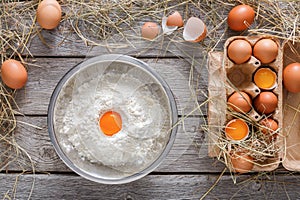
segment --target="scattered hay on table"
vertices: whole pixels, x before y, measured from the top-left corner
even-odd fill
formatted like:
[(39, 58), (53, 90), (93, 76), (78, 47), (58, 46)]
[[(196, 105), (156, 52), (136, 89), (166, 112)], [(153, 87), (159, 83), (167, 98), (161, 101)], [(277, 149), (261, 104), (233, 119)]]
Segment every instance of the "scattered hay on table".
[[(42, 43), (51, 48), (54, 48), (64, 43), (68, 36), (76, 34), (79, 40), (88, 46), (92, 46), (103, 45), (103, 41), (110, 40), (114, 35), (118, 35), (129, 43), (133, 42), (128, 38), (140, 39), (140, 28), (143, 22), (150, 21), (161, 23), (162, 16), (176, 10), (180, 11), (183, 15), (185, 21), (191, 16), (198, 16), (205, 22), (208, 28), (207, 39), (192, 47), (199, 50), (199, 54), (203, 54), (204, 58), (200, 62), (182, 48), (186, 44), (182, 38), (182, 28), (172, 35), (168, 36), (160, 35), (158, 42), (165, 42), (161, 47), (165, 48), (164, 52), (170, 48), (175, 48), (171, 44), (181, 50), (183, 54), (190, 58), (192, 72), (196, 62), (198, 68), (206, 68), (206, 57), (208, 52), (215, 50), (222, 51), (225, 40), (230, 36), (237, 35), (271, 34), (282, 40), (290, 40), (294, 42), (300, 42), (300, 17), (299, 15), (300, 5), (298, 1), (248, 0), (241, 1), (204, 0), (203, 1), (189, 0), (127, 0), (113, 1), (105, 0), (101, 1), (77, 0), (60, 0), (63, 12), (63, 17), (60, 26), (54, 32), (62, 38), (60, 43), (56, 46), (51, 45), (43, 36), (42, 30), (35, 22), (35, 14), (37, 6), (40, 1), (36, 0), (28, 1), (6, 0), (8, 1), (2, 1), (0, 9), (0, 48), (1, 62), (9, 58), (15, 58), (20, 60), (26, 64), (26, 57), (34, 57), (30, 52), (30, 45), (32, 38), (39, 37)], [(0, 110), (1, 138), (0, 143), (6, 151), (1, 153), (0, 162), (1, 170), (5, 170), (8, 165), (16, 159), (20, 151), (27, 155), (17, 144), (14, 136), (14, 132), (17, 123), (14, 109), (17, 108), (14, 98), (14, 92), (8, 90), (0, 83), (1, 106)], [(233, 6), (242, 3), (250, 4), (256, 12), (256, 16), (254, 24), (247, 31), (241, 32), (235, 32), (228, 30), (226, 18), (228, 13)], [(198, 89), (197, 81), (189, 86), (193, 92), (193, 99), (199, 95), (207, 95), (207, 91)], [(203, 104), (198, 104), (194, 111), (200, 110), (202, 113)], [(191, 71), (190, 79), (198, 79), (204, 77), (193, 76)], [(267, 155), (277, 152), (276, 151), (263, 152)], [(259, 133), (259, 138), (252, 138), (256, 140), (261, 140)], [(203, 127), (204, 131), (207, 127), (205, 123)], [(262, 148), (266, 148), (264, 144), (260, 144)], [(192, 116), (195, 113), (185, 113)], [(220, 146), (227, 145), (220, 143)], [(118, 45), (117, 40), (114, 45)]]

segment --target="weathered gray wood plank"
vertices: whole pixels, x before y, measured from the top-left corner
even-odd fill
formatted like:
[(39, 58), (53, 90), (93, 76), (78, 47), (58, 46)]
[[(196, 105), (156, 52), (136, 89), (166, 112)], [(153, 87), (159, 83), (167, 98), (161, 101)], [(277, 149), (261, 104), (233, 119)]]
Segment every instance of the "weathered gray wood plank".
[[(128, 200), (141, 199), (193, 199), (199, 199), (212, 185), (219, 175), (149, 175), (141, 179), (131, 183), (119, 185), (105, 185), (92, 182), (84, 179), (76, 175), (59, 175), (51, 174), (49, 175), (23, 175), (18, 177), (18, 181), (16, 185), (15, 199), (27, 199), (30, 192), (34, 180), (34, 187), (32, 193), (32, 199), (99, 199), (124, 199)], [(207, 195), (205, 199), (264, 199), (272, 200), (285, 199), (299, 199), (300, 195), (299, 188), (299, 180), (300, 176), (282, 176), (278, 175), (275, 179), (263, 177), (258, 181), (247, 176), (242, 176), (238, 177), (238, 183), (236, 186), (230, 176), (223, 176), (217, 186)], [(12, 189), (14, 185), (17, 174), (0, 174), (1, 183), (0, 184), (0, 192), (2, 195), (7, 194), (7, 196), (13, 197)]]
[[(29, 78), (25, 88), (21, 90), (17, 91), (16, 101), (22, 113), (33, 115), (46, 115), (49, 101), (50, 101), (50, 97), (56, 85), (63, 75), (74, 66), (84, 60), (80, 58), (36, 58), (36, 61), (28, 67)], [(189, 80), (191, 65), (188, 60), (182, 59), (142, 59), (152, 67), (166, 80), (174, 94), (179, 112), (179, 114), (187, 114), (196, 107), (195, 100), (189, 86)], [(202, 102), (206, 100), (206, 97), (200, 92), (207, 93), (207, 73), (205, 68), (200, 68), (199, 65), (194, 67), (193, 73), (194, 77), (191, 83), (195, 89), (191, 90), (197, 92), (198, 96), (198, 101)], [(201, 114), (199, 111), (192, 114)]]
[[(94, 56), (109, 53), (119, 53), (137, 56), (156, 57), (169, 57), (184, 56), (184, 52), (193, 55), (201, 56), (201, 45), (184, 42), (181, 37), (176, 38), (177, 42), (170, 42), (168, 37), (163, 38), (163, 36), (152, 42), (141, 38), (137, 35), (133, 37), (129, 35), (133, 35), (137, 33), (124, 33), (128, 39), (122, 39), (122, 36), (117, 34), (111, 37), (111, 39), (99, 42), (99, 46), (94, 47), (88, 46), (74, 33), (69, 35), (65, 38), (63, 31), (53, 30), (42, 30), (40, 33), (46, 43), (43, 43), (39, 37), (33, 37), (29, 45), (30, 53), (35, 56), (44, 57), (53, 56), (70, 57), (77, 57)], [(23, 55), (28, 55), (26, 51)], [(197, 49), (197, 53), (192, 53), (196, 51)]]
[[(203, 119), (199, 118), (188, 118), (184, 120), (184, 127), (181, 123), (179, 127), (177, 137), (172, 149), (163, 163), (156, 170), (156, 172), (220, 172), (225, 167), (220, 163), (215, 163), (215, 159), (209, 158), (207, 155), (207, 146), (204, 139), (207, 135), (199, 130), (201, 124), (203, 124)], [(19, 123), (16, 132), (17, 143), (27, 151), (33, 161), (36, 170), (40, 172), (70, 172), (70, 171), (59, 158), (54, 149), (51, 143), (48, 133), (46, 121), (46, 117), (18, 117), (18, 121), (20, 121), (40, 127), (40, 130), (21, 123)], [(6, 170), (22, 170), (22, 168), (29, 170), (31, 170), (29, 159), (25, 164), (23, 159), (19, 159), (22, 163), (20, 167), (16, 162), (9, 166)]]

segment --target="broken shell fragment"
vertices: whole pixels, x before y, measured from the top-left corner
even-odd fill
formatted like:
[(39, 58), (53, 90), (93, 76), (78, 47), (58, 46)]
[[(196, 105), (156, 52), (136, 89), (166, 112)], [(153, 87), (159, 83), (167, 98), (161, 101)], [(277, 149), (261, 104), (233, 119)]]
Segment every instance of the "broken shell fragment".
[(183, 35), (184, 40), (191, 42), (199, 42), (203, 40), (206, 37), (207, 31), (206, 25), (204, 23), (201, 19), (194, 17), (192, 17), (188, 19), (184, 28)]
[(165, 15), (162, 19), (162, 26), (163, 34), (169, 35), (173, 33), (174, 31), (178, 29), (178, 27), (182, 27), (183, 25), (183, 21), (182, 17), (178, 11), (175, 11), (167, 17)]
[(169, 26), (173, 26), (182, 27), (184, 23), (183, 24), (183, 20), (181, 14), (177, 11), (174, 12), (167, 17), (166, 25)]
[(153, 40), (155, 38), (156, 38), (160, 31), (160, 28), (156, 23), (152, 22), (148, 22), (144, 23), (144, 24), (141, 29), (141, 36), (146, 39)]
[(165, 17), (165, 15), (162, 19), (162, 28), (163, 34), (169, 35), (172, 34), (176, 29), (177, 31), (178, 26), (168, 26), (167, 23), (168, 17)]

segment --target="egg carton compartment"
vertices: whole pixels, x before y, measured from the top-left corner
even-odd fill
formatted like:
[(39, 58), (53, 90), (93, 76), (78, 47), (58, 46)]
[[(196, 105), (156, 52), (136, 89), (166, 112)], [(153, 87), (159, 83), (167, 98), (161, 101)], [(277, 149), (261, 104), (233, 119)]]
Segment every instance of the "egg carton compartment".
[[(254, 134), (255, 124), (268, 117), (274, 119), (278, 124), (280, 130), (282, 127), (282, 54), (279, 41), (271, 36), (267, 35), (261, 36), (253, 36), (249, 37), (239, 36), (229, 38), (224, 45), (224, 53), (222, 53), (221, 58), (217, 58), (221, 54), (216, 52), (210, 52), (209, 67), (210, 74), (209, 79), (209, 93), (210, 97), (217, 99), (218, 102), (215, 101), (209, 102), (209, 125), (215, 125), (219, 128), (212, 128), (209, 130), (210, 134), (209, 156), (214, 157), (218, 157), (221, 153), (216, 144), (221, 136), (222, 132), (220, 125), (221, 122), (225, 126), (228, 122), (236, 117), (229, 113), (227, 107), (227, 99), (235, 92), (243, 92), (247, 93), (253, 102), (258, 95), (266, 91), (270, 91), (274, 93), (278, 99), (278, 103), (275, 111), (269, 114), (263, 114), (252, 107), (250, 111), (242, 114), (248, 119), (247, 122), (249, 126), (250, 134)], [(277, 44), (278, 50), (277, 56), (271, 62), (265, 63), (252, 54), (254, 44), (263, 39), (271, 39)], [(238, 64), (228, 57), (228, 47), (234, 40), (243, 40), (248, 42), (251, 46), (252, 50), (248, 60)], [(262, 68), (267, 68), (275, 72), (276, 76), (277, 74), (275, 87), (268, 89), (262, 89), (255, 84), (253, 79), (255, 72)], [(271, 171), (277, 168), (281, 157), (280, 153), (276, 153), (275, 156), (270, 157), (261, 161), (254, 161), (259, 165), (254, 165), (252, 171)], [(282, 140), (278, 135), (275, 144), (280, 147)], [(211, 67), (216, 65), (220, 67)], [(217, 111), (221, 111), (223, 108), (223, 113)], [(218, 103), (217, 109), (215, 108)], [(217, 92), (216, 90), (221, 90)]]
[[(284, 144), (285, 146), (284, 152), (282, 156), (282, 163), (285, 168), (292, 171), (300, 171), (300, 115), (299, 111), (300, 107), (300, 93), (294, 93), (288, 92), (283, 86), (283, 106), (284, 104), (283, 111), (284, 116), (283, 119), (283, 133), (285, 140)], [(283, 45), (283, 69), (288, 65), (292, 63), (296, 62), (300, 63), (300, 43), (284, 42)]]
[[(226, 54), (224, 54), (225, 66), (225, 75), (227, 78), (225, 82), (226, 86), (226, 96), (227, 100), (234, 92), (244, 92), (249, 95), (253, 103), (253, 100), (257, 95), (261, 93), (261, 89), (252, 81), (254, 72), (260, 67), (260, 61), (254, 57), (252, 55), (249, 61), (245, 63), (237, 65), (231, 62), (229, 66), (226, 61), (227, 60), (228, 61)], [(260, 120), (262, 116), (260, 116), (253, 107), (251, 109), (247, 114), (251, 119), (256, 121)], [(232, 117), (228, 115), (227, 116), (227, 121), (232, 119)]]

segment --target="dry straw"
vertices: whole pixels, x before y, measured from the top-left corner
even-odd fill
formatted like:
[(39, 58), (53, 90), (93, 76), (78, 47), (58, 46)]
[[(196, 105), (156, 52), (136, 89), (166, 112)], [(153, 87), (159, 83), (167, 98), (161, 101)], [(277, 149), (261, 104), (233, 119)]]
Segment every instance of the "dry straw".
[[(180, 11), (185, 19), (191, 16), (198, 16), (206, 23), (208, 30), (207, 38), (200, 44), (193, 45), (204, 57), (201, 61), (186, 51), (184, 47), (189, 45), (184, 42), (181, 35), (182, 29), (170, 36), (159, 36), (157, 41), (165, 43), (159, 47), (164, 48), (163, 55), (168, 50), (173, 51), (175, 47), (181, 51), (181, 55), (188, 57), (191, 61), (191, 77), (190, 86), (193, 96), (207, 95), (206, 89), (202, 90), (198, 88), (199, 82), (203, 75), (194, 75), (194, 66), (198, 66), (197, 70), (201, 72), (206, 69), (206, 53), (213, 50), (223, 50), (223, 44), (228, 37), (238, 34), (244, 35), (261, 34), (271, 34), (281, 39), (286, 39), (296, 42), (300, 42), (300, 18), (299, 14), (300, 6), (299, 1), (248, 0), (250, 1), (196, 0), (121, 0), (117, 1), (105, 0), (100, 1), (80, 0), (61, 0), (58, 2), (62, 5), (63, 17), (60, 26), (53, 32), (62, 39), (57, 45), (61, 45), (71, 36), (77, 40), (81, 40), (87, 46), (103, 45), (103, 41), (117, 35), (128, 43), (132, 43), (131, 38), (140, 39), (139, 28), (144, 21), (153, 21), (160, 23), (162, 16), (176, 10)], [(36, 0), (28, 1), (4, 0), (0, 5), (0, 44), (1, 62), (9, 58), (14, 58), (26, 63), (28, 57), (33, 57), (29, 50), (33, 38), (39, 37), (41, 42), (51, 48), (57, 47), (43, 37), (42, 30), (35, 22), (35, 14), (37, 6), (40, 1)], [(29, 154), (16, 143), (14, 132), (17, 122), (15, 116), (17, 108), (14, 98), (14, 92), (0, 84), (1, 105), (0, 110), (1, 138), (0, 142), (1, 148), (0, 169), (3, 170), (14, 161), (18, 160), (19, 154), (30, 158)], [(255, 22), (246, 32), (236, 33), (228, 30), (226, 22), (227, 15), (232, 6), (244, 3), (251, 5), (256, 12)], [(261, 151), (262, 155), (267, 156), (276, 154), (276, 149), (271, 150), (267, 147), (268, 151)], [(203, 111), (204, 106), (195, 100), (197, 105), (194, 111)], [(258, 138), (252, 138), (259, 141), (264, 136), (258, 133)], [(221, 142), (220, 147), (224, 149), (226, 145)], [(266, 144), (260, 143), (261, 148), (265, 148)], [(114, 46), (123, 45), (116, 42)], [(31, 171), (35, 170), (31, 163)], [(195, 113), (185, 113), (190, 116)], [(203, 129), (208, 128), (204, 124)], [(128, 34), (130, 30), (130, 38)]]

